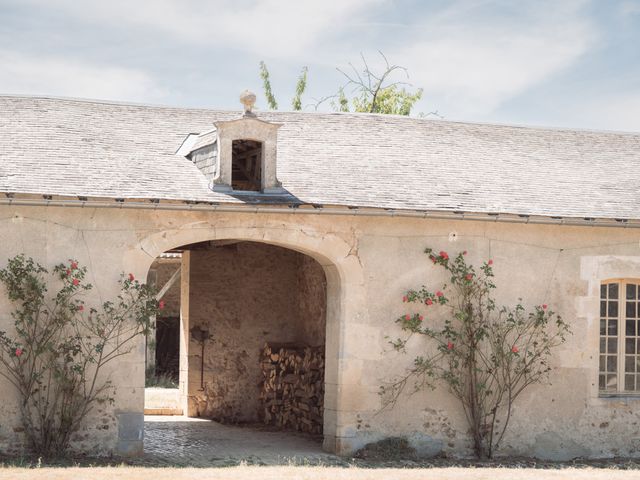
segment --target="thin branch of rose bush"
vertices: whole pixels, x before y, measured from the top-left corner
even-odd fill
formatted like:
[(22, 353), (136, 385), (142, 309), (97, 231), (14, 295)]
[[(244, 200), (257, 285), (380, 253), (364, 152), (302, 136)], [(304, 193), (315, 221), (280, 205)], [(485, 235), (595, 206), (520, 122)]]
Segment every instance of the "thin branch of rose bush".
[(452, 260), (444, 250), (436, 254), (430, 247), (424, 251), (435, 266), (443, 268), (450, 276), (450, 282), (434, 292), (423, 285), (420, 290), (409, 290), (403, 297), (403, 302), (421, 304), (421, 310), (438, 308), (449, 310), (444, 316), (440, 310), (434, 317), (444, 317), (442, 324), (426, 321), (422, 313), (405, 314), (395, 319), (406, 335), (389, 342), (397, 352), (407, 353), (406, 345), (417, 336), (425, 337), (428, 341), (424, 346), (424, 353), (414, 358), (412, 367), (403, 375), (382, 386), (383, 408), (394, 406), (409, 383), (413, 382), (413, 393), (434, 388), (442, 382), (460, 403), (472, 435), (475, 455), (481, 458), (491, 458), (501, 445), (512, 417), (514, 402), (526, 388), (533, 384), (546, 382), (551, 369), (550, 360), (552, 350), (565, 342), (570, 333), (569, 326), (545, 304), (537, 306), (530, 313), (519, 303), (514, 308), (498, 307), (490, 294), (494, 290), (492, 260), (485, 261), (478, 270), (466, 261), (467, 251), (459, 252)]

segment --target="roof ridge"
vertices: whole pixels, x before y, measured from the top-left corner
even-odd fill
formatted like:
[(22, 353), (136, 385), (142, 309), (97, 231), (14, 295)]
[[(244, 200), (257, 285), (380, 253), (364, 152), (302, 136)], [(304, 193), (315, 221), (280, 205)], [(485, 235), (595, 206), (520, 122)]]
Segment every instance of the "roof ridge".
[[(417, 123), (436, 123), (488, 127), (498, 127), (538, 131), (582, 133), (595, 134), (640, 136), (640, 132), (615, 130), (591, 129), (587, 128), (571, 127), (494, 122), (470, 121), (440, 118), (431, 118), (360, 112), (331, 112), (309, 111), (283, 111), (261, 110), (255, 110), (258, 115), (265, 114), (278, 116), (283, 115), (336, 116), (347, 116), (377, 118), (390, 118), (409, 121)], [(58, 100), (70, 102), (103, 105), (141, 107), (159, 109), (168, 109), (189, 112), (197, 111), (210, 113), (231, 114), (240, 114), (241, 110), (207, 108), (203, 107), (192, 107), (124, 101), (84, 98), (37, 94), (22, 94), (0, 93), (0, 98), (8, 98), (38, 100)]]

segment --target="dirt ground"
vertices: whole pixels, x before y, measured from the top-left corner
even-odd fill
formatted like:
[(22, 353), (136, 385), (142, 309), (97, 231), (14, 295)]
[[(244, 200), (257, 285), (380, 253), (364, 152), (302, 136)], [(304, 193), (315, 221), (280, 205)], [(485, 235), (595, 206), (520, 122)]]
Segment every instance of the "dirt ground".
[(223, 480), (259, 479), (264, 480), (335, 480), (391, 480), (395, 479), (410, 480), (426, 479), (445, 480), (544, 480), (623, 480), (640, 479), (640, 472), (604, 469), (579, 469), (569, 468), (560, 470), (516, 469), (435, 468), (431, 469), (364, 469), (360, 468), (267, 466), (269, 467), (240, 466), (224, 468), (190, 468), (178, 469), (172, 468), (160, 469), (136, 467), (61, 468), (22, 469), (18, 468), (0, 469), (0, 479), (23, 480), (93, 480), (97, 479), (118, 480)]

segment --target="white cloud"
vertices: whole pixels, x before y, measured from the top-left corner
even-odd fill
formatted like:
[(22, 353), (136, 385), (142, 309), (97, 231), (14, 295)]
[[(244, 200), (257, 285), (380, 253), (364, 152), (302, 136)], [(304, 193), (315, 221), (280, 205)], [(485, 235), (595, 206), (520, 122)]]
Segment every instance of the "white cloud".
[(579, 124), (589, 128), (624, 131), (640, 132), (640, 91), (628, 91), (611, 94), (606, 94), (584, 99), (574, 107), (567, 122), (574, 125)]
[(167, 92), (158, 86), (152, 78), (142, 71), (107, 65), (100, 65), (81, 62), (59, 57), (30, 56), (0, 49), (0, 92), (14, 93), (47, 94), (62, 96), (93, 98), (113, 100), (127, 100), (139, 102), (157, 102), (166, 97)]
[[(580, 12), (584, 2), (535, 2), (526, 7), (519, 3), (516, 11), (501, 18), (497, 9), (491, 8), (492, 17), (481, 16), (481, 9), (471, 8), (469, 2), (462, 1), (427, 21), (411, 44), (390, 53), (394, 60), (411, 66), (412, 82), (425, 88), (425, 96), (439, 99), (438, 109), (451, 118), (471, 118), (489, 114), (506, 101), (547, 80), (571, 66), (590, 49), (597, 36), (595, 28), (587, 17)], [(505, 5), (499, 2), (488, 2), (493, 7)]]
[[(189, 1), (167, 0), (141, 1), (119, 0), (78, 2), (74, 0), (60, 0), (53, 4), (48, 0), (25, 0), (36, 6), (48, 9), (55, 5), (56, 10), (81, 20), (118, 26), (129, 25), (158, 31), (174, 39), (200, 46), (213, 47), (220, 45), (225, 48), (242, 50), (269, 57), (284, 58), (298, 56), (308, 59), (313, 56), (313, 47), (333, 33), (345, 31), (352, 22), (359, 22), (374, 6), (389, 2), (390, 0), (253, 0), (193, 0)], [(202, 61), (216, 62), (214, 57)]]

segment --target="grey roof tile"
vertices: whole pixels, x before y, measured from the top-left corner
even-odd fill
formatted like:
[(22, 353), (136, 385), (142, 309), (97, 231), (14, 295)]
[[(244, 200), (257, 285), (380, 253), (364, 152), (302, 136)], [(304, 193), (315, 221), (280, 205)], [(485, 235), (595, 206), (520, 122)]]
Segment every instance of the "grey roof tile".
[[(354, 114), (261, 112), (258, 118), (283, 123), (278, 133), (278, 176), (286, 190), (299, 200), (306, 203), (400, 209), (437, 210), (573, 217), (640, 218), (640, 134), (581, 131), (464, 123), (380, 115)], [(243, 198), (210, 191), (205, 178), (190, 160), (174, 155), (188, 134), (212, 130), (214, 121), (238, 118), (241, 112), (134, 105), (66, 99), (0, 96), (0, 192), (119, 198), (182, 200), (239, 203)]]

